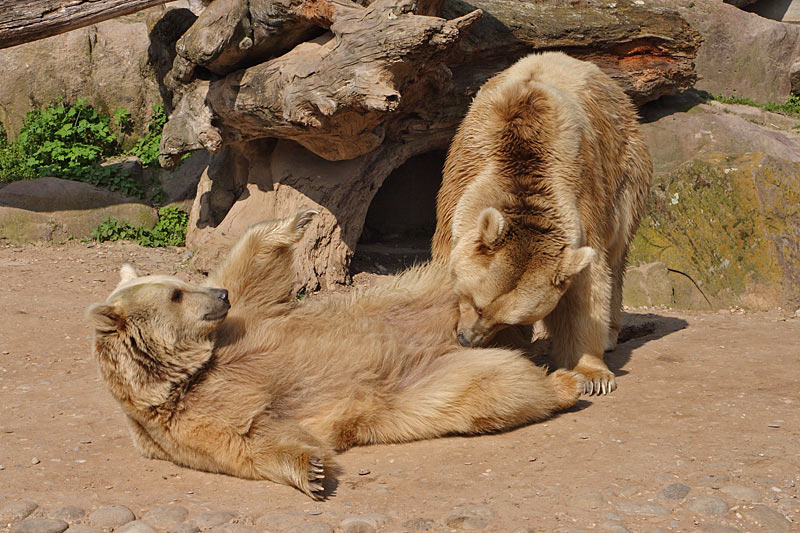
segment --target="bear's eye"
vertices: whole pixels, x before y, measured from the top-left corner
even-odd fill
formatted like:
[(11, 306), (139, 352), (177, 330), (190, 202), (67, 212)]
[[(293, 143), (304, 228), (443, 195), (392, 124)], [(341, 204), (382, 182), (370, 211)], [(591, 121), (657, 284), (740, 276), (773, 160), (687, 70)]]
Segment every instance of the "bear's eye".
[(177, 289), (173, 290), (171, 294), (170, 299), (172, 302), (177, 303), (181, 302), (183, 296), (183, 292), (180, 290)]

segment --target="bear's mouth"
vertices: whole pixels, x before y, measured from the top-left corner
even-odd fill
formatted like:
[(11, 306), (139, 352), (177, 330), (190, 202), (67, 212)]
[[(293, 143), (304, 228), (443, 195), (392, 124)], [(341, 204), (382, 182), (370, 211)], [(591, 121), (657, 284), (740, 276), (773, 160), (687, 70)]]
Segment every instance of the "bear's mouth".
[(225, 318), (228, 312), (229, 308), (221, 309), (223, 310), (208, 313), (203, 316), (203, 319), (207, 321), (216, 321)]

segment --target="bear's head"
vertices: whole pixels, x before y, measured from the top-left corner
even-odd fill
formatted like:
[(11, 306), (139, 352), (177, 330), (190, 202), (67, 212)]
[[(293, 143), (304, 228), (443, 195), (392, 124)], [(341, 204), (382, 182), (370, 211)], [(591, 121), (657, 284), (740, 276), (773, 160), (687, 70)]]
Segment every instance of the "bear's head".
[(227, 290), (196, 286), (171, 276), (138, 276), (131, 265), (123, 265), (121, 272), (121, 281), (105, 302), (92, 305), (87, 312), (87, 317), (95, 332), (94, 353), (102, 374), (114, 396), (123, 403), (130, 402), (143, 407), (162, 404), (172, 387), (193, 375), (208, 363), (213, 353), (212, 333), (224, 322), (230, 307)]
[(540, 228), (513, 227), (511, 222), (495, 208), (486, 208), (479, 214), (477, 226), (465, 233), (455, 244), (450, 258), (450, 269), (455, 291), (459, 299), (460, 317), (458, 327), (458, 340), (464, 346), (480, 346), (486, 343), (500, 330), (507, 326), (532, 324), (543, 318), (553, 310), (575, 276), (594, 260), (596, 253), (591, 247), (570, 247), (564, 239)]

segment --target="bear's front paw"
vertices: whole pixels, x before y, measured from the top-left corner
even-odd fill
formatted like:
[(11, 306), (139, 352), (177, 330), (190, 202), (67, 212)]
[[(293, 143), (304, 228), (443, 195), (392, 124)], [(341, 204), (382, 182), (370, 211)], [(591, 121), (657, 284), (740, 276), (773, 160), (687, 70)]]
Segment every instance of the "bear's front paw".
[(579, 365), (573, 370), (583, 375), (585, 379), (584, 386), (584, 393), (587, 395), (605, 395), (610, 393), (617, 388), (614, 375), (610, 370), (606, 369), (586, 368)]
[(313, 499), (318, 500), (322, 499), (324, 490), (323, 481), (325, 478), (325, 467), (322, 459), (313, 455), (308, 457), (306, 468), (307, 469), (305, 477), (297, 487)]

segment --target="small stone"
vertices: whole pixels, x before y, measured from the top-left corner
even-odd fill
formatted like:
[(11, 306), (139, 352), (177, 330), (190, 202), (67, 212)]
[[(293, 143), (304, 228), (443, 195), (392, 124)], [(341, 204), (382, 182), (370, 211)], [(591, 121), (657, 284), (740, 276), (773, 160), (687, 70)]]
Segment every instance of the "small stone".
[(157, 533), (157, 530), (147, 523), (142, 520), (135, 520), (130, 522), (115, 530), (115, 533)]
[(792, 527), (790, 522), (781, 514), (765, 505), (759, 504), (750, 509), (740, 509), (739, 512), (746, 519), (759, 525), (772, 533), (777, 533), (790, 532)]
[(472, 508), (458, 508), (453, 510), (445, 517), (444, 521), (447, 526), (455, 529), (474, 530), (479, 530), (484, 529), (488, 526), (493, 514), (487, 507), (474, 507)]
[(752, 502), (759, 499), (760, 495), (757, 490), (749, 487), (734, 485), (725, 486), (720, 489), (720, 492), (734, 499), (741, 501), (747, 501)]
[(672, 483), (663, 489), (661, 493), (661, 497), (665, 499), (681, 499), (685, 497), (690, 492), (691, 488), (685, 484), (679, 483)]
[(631, 533), (628, 529), (620, 523), (612, 521), (605, 521), (598, 524), (599, 529), (603, 531), (607, 531), (611, 533)]
[(365, 468), (360, 468), (358, 474), (362, 476), (370, 474), (371, 472), (369, 469)]
[(211, 528), (208, 533), (257, 533), (256, 530), (241, 524), (233, 523), (227, 523)]
[(349, 523), (358, 521), (365, 523), (375, 529), (378, 529), (389, 523), (390, 519), (387, 515), (376, 513), (369, 513), (343, 519), (341, 523), (342, 527), (344, 527)]
[(323, 522), (313, 522), (309, 523), (299, 524), (285, 530), (285, 533), (334, 533), (334, 528), (328, 524)]
[(403, 524), (403, 528), (412, 531), (428, 531), (434, 529), (435, 521), (429, 518), (415, 518), (407, 520)]
[(237, 516), (236, 514), (228, 511), (214, 511), (200, 514), (192, 518), (189, 522), (203, 529), (208, 529), (227, 523)]
[(18, 521), (26, 518), (38, 508), (38, 504), (30, 500), (17, 500), (5, 504), (0, 510), (0, 524), (4, 525)]
[(729, 508), (728, 504), (719, 498), (713, 497), (699, 497), (691, 500), (687, 503), (687, 508), (693, 512), (708, 515), (717, 515), (726, 513)]
[(17, 523), (10, 529), (10, 533), (61, 533), (67, 529), (69, 525), (66, 521), (57, 519), (35, 518), (29, 518)]
[(69, 527), (66, 531), (69, 533), (103, 533), (103, 531), (92, 527), (80, 524), (74, 524)]
[(700, 531), (707, 533), (742, 533), (739, 529), (733, 527), (716, 524), (704, 524), (700, 526)]
[(167, 529), (171, 527), (184, 522), (188, 515), (188, 511), (185, 507), (178, 505), (167, 505), (154, 508), (143, 515), (143, 519), (155, 528), (160, 530)]
[(625, 514), (660, 516), (666, 516), (670, 514), (669, 510), (661, 506), (650, 503), (643, 503), (621, 502), (616, 505), (617, 510)]
[(86, 512), (84, 509), (74, 506), (65, 506), (52, 511), (48, 514), (49, 518), (65, 520), (66, 521), (71, 522), (85, 516)]
[(36, 465), (40, 463), (41, 462), (39, 458), (38, 457), (34, 457), (31, 459), (31, 463), (34, 465)]
[(173, 526), (167, 530), (171, 533), (199, 533), (200, 528), (193, 524), (187, 523), (183, 523)]
[(90, 514), (89, 519), (92, 525), (104, 529), (115, 529), (125, 524), (135, 520), (135, 516), (129, 508), (121, 505), (112, 505), (99, 508)]

